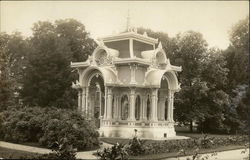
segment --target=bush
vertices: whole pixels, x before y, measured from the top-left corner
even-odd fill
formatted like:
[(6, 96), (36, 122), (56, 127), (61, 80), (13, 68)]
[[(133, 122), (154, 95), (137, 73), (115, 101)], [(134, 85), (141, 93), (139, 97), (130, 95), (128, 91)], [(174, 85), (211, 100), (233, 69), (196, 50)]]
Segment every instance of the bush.
[(97, 151), (97, 156), (100, 157), (100, 160), (127, 160), (128, 158), (127, 147), (120, 144), (116, 144), (110, 148), (104, 148), (103, 150), (99, 151)]
[(98, 135), (99, 136), (98, 132), (91, 126), (89, 122), (84, 119), (80, 114), (76, 112), (71, 110), (54, 108), (25, 107), (20, 109), (10, 108), (6, 111), (0, 113), (0, 123), (1, 128), (0, 135), (2, 140), (20, 143), (21, 142), (38, 142), (43, 146), (48, 147), (56, 141), (58, 141), (63, 138), (67, 138), (70, 143), (79, 150), (82, 150), (92, 148), (99, 145)]
[(162, 153), (180, 152), (181, 150), (188, 151), (198, 149), (205, 149), (214, 148), (222, 146), (233, 145), (243, 145), (247, 143), (248, 141), (248, 136), (238, 136), (218, 137), (210, 137), (206, 135), (204, 137), (179, 140), (171, 140), (148, 142), (138, 143), (141, 142), (139, 139), (135, 138), (128, 144), (130, 144), (128, 148), (127, 147), (127, 152), (134, 156), (139, 155), (155, 154)]
[(134, 137), (129, 143), (128, 151), (130, 155), (131, 155), (135, 156), (140, 155), (144, 152), (145, 152), (145, 148), (143, 148), (144, 142), (146, 142), (139, 139), (136, 137)]

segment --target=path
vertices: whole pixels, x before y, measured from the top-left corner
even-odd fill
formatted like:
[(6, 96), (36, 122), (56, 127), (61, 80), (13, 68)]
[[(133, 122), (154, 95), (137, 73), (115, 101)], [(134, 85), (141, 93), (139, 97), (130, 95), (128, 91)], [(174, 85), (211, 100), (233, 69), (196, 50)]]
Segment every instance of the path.
[[(47, 154), (53, 152), (49, 149), (46, 149), (42, 148), (29, 146), (18, 144), (11, 143), (2, 141), (0, 141), (0, 147), (12, 149), (24, 151), (28, 152), (44, 154)], [(98, 150), (92, 150), (94, 151), (89, 151), (77, 152), (76, 157), (76, 158), (87, 159), (97, 159), (97, 157), (92, 154)], [(109, 144), (103, 142), (103, 145), (102, 143), (101, 148), (111, 147), (113, 145)]]
[[(217, 155), (211, 156), (211, 152), (210, 154), (202, 154), (202, 158), (205, 158), (205, 156), (209, 156), (208, 160), (249, 160), (249, 147), (247, 150), (243, 149), (234, 150), (218, 152)], [(185, 157), (179, 157), (179, 159), (177, 158), (171, 158), (161, 159), (164, 160), (187, 160), (188, 157), (192, 160), (191, 156), (187, 156)], [(244, 152), (245, 151), (247, 152)]]
[[(245, 153), (243, 153), (241, 152), (246, 150), (242, 149), (239, 149), (237, 150), (232, 150), (228, 151), (218, 152), (216, 156), (212, 156), (211, 158), (211, 154), (204, 154), (203, 157), (206, 155), (210, 155), (209, 158), (209, 160), (244, 160), (244, 157), (246, 160), (250, 159), (245, 157), (249, 156), (249, 149), (247, 149)], [(0, 141), (0, 147), (24, 151), (36, 153), (45, 154), (52, 152), (51, 150), (42, 148), (34, 147), (18, 144), (11, 143), (2, 141)], [(97, 151), (95, 149), (94, 151), (90, 151), (78, 152), (77, 153), (76, 157), (82, 159), (97, 159), (97, 157), (92, 154)], [(167, 158), (163, 160), (185, 160), (189, 157), (180, 157), (179, 159), (177, 158)], [(101, 146), (101, 148), (111, 147), (113, 145), (102, 142), (104, 143)]]

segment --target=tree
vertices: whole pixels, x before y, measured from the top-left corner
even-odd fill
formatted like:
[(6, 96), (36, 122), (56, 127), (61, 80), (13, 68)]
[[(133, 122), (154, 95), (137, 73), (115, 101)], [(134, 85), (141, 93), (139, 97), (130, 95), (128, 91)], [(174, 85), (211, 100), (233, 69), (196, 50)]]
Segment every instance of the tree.
[(1, 49), (0, 50), (0, 101), (1, 101), (0, 105), (0, 109), (1, 111), (7, 108), (7, 107), (10, 103), (11, 98), (13, 95), (13, 89), (11, 85), (10, 72), (10, 68), (9, 64), (10, 58), (8, 55), (7, 45), (9, 37), (7, 34), (5, 34), (1, 33), (0, 38), (0, 45)]
[(236, 24), (232, 27), (230, 35), (230, 45), (224, 54), (226, 58), (227, 62), (227, 67), (228, 67), (230, 71), (228, 75), (229, 83), (229, 92), (233, 89), (238, 85), (244, 84), (248, 83), (249, 73), (248, 61), (249, 59), (249, 19), (247, 16), (245, 19), (241, 20)]
[(35, 23), (33, 29), (33, 35), (30, 39), (29, 43), (31, 47), (31, 51), (28, 58), (28, 63), (25, 75), (24, 86), (21, 93), (25, 103), (29, 105), (38, 105), (43, 107), (48, 106), (64, 107), (69, 108), (76, 105), (75, 97), (77, 92), (71, 89), (71, 82), (77, 77), (76, 73), (71, 74), (70, 61), (80, 61), (85, 60), (95, 47), (94, 41), (89, 37), (89, 33), (86, 32), (84, 25), (77, 21), (72, 19), (67, 19), (65, 20), (59, 20), (54, 23), (48, 22), (47, 21)]
[(241, 20), (233, 26), (230, 32), (230, 45), (224, 52), (224, 56), (227, 62), (227, 68), (229, 69), (229, 73), (227, 77), (228, 81), (227, 88), (227, 92), (230, 96), (230, 101), (231, 101), (229, 113), (226, 118), (226, 122), (230, 127), (232, 133), (236, 133), (239, 131), (246, 131), (247, 123), (249, 119), (248, 115), (250, 109), (247, 101), (246, 100), (247, 95), (249, 95), (249, 86), (248, 82), (249, 74), (249, 66), (248, 62), (249, 58), (249, 17), (245, 17), (247, 18)]
[(182, 90), (176, 94), (176, 110), (177, 120), (184, 122), (190, 122), (190, 130), (193, 131), (193, 121), (197, 120), (201, 114), (200, 113), (200, 103), (206, 94), (207, 88), (206, 82), (203, 81), (201, 77), (202, 72), (204, 69), (204, 64), (205, 54), (207, 50), (207, 42), (203, 39), (202, 34), (193, 31), (189, 31), (182, 34), (178, 34), (176, 38), (178, 48), (175, 54), (173, 55), (174, 59), (174, 63), (177, 65), (182, 66), (183, 70), (179, 75), (180, 82), (182, 85)]
[(10, 35), (1, 32), (0, 37), (1, 44), (0, 59), (0, 99), (1, 103), (0, 110), (4, 110), (5, 109), (10, 105), (14, 104), (17, 99), (18, 101), (18, 95), (20, 87), (22, 86), (21, 83), (23, 76), (22, 77), (25, 66), (26, 61), (25, 59), (27, 51), (27, 41), (23, 38), (21, 34), (17, 32), (14, 33)]

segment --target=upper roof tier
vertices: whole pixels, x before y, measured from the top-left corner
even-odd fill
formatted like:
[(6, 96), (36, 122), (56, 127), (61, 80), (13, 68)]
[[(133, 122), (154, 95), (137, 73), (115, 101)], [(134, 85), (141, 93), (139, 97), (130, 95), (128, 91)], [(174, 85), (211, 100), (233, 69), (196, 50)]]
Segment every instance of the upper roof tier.
[(153, 37), (148, 37), (147, 33), (146, 32), (142, 35), (143, 34), (139, 34), (135, 31), (131, 31), (127, 32), (124, 32), (119, 34), (107, 36), (100, 38), (97, 40), (102, 40), (104, 43), (107, 42), (119, 41), (128, 39), (132, 39), (131, 38), (138, 41), (146, 43), (153, 45), (154, 45), (158, 43), (158, 39), (152, 38)]

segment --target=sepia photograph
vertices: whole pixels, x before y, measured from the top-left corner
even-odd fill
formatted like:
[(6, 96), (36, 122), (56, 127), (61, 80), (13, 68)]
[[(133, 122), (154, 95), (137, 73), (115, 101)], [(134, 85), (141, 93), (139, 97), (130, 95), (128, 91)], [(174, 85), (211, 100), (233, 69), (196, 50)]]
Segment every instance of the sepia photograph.
[(76, 160), (193, 160), (249, 160), (250, 107), (249, 68), (249, 1), (222, 1), (218, 0), (204, 1), (195, 0), (191, 1), (131, 1), (100, 1), (96, 0), (92, 1), (79, 0), (73, 1), (62, 0), (52, 1), (29, 1), (1, 0), (0, 5), (0, 159), (33, 159), (42, 160), (53, 159)]

